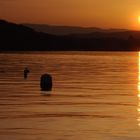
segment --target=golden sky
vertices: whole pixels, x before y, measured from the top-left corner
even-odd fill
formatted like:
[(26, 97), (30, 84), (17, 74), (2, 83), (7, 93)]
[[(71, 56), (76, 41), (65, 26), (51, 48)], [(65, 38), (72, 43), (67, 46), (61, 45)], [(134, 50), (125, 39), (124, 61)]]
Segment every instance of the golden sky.
[(138, 18), (140, 15), (140, 0), (0, 0), (0, 18), (19, 23), (33, 23), (46, 24), (61, 25), (78, 26), (91, 27), (112, 28), (121, 28), (134, 29), (139, 30), (140, 28), (140, 23), (138, 23)]

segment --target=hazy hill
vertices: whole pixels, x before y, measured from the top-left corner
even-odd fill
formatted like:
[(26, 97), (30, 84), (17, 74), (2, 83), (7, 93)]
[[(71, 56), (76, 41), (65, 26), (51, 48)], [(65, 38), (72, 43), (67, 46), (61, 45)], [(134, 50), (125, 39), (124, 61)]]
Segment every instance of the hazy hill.
[(74, 34), (68, 35), (69, 37), (82, 38), (110, 38), (125, 39), (130, 39), (128, 38), (133, 37), (135, 39), (140, 39), (140, 31), (122, 31), (118, 32), (94, 32), (90, 33), (78, 34)]
[(131, 36), (132, 36), (137, 39), (140, 39), (140, 31), (134, 31), (123, 29), (104, 29), (93, 27), (89, 28), (68, 26), (54, 26), (42, 24), (43, 25), (39, 24), (24, 24), (24, 25), (33, 29), (36, 31), (50, 34), (57, 35), (73, 37), (80, 38), (120, 38), (127, 39)]
[(131, 51), (140, 50), (140, 32), (129, 31), (113, 32), (97, 32), (66, 35), (61, 36), (48, 34), (46, 33), (38, 32), (28, 27), (21, 25), (12, 23), (2, 20), (0, 20), (0, 50), (3, 51)]
[(43, 46), (45, 48), (43, 45), (50, 40), (55, 39), (55, 36), (38, 32), (37, 32), (30, 28), (23, 25), (11, 23), (4, 20), (0, 20), (0, 50), (41, 50)]
[(122, 29), (104, 29), (93, 27), (85, 27), (69, 26), (56, 26), (52, 25), (38, 24), (23, 24), (26, 26), (32, 28), (37, 31), (46, 33), (51, 34), (58, 35), (62, 35), (77, 34), (88, 34), (94, 32), (119, 32), (126, 31), (128, 30)]

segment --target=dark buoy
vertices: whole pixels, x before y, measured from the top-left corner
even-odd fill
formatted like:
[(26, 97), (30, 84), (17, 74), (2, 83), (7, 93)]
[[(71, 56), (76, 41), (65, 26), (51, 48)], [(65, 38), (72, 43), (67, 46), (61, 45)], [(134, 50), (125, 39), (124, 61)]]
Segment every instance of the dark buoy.
[(52, 89), (52, 76), (49, 74), (43, 74), (41, 77), (40, 86), (42, 91), (51, 91)]
[(24, 70), (24, 79), (27, 79), (28, 75), (29, 72), (30, 74), (30, 70), (26, 67)]

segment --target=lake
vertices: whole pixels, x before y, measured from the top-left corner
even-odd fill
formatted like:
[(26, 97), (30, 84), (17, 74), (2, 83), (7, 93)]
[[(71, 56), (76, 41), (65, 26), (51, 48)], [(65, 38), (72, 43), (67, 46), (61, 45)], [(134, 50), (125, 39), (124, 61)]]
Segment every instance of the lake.
[[(0, 139), (3, 140), (78, 140), (76, 139), (84, 140), (140, 140), (140, 58), (140, 53), (136, 52), (43, 52), (25, 52), (21, 53), (15, 52), (13, 53), (0, 53)], [(42, 92), (40, 89), (40, 79), (41, 75), (47, 73), (51, 74), (53, 78), (53, 88), (51, 92)], [(23, 76), (23, 71), (26, 66), (30, 69), (29, 77), (25, 80)]]

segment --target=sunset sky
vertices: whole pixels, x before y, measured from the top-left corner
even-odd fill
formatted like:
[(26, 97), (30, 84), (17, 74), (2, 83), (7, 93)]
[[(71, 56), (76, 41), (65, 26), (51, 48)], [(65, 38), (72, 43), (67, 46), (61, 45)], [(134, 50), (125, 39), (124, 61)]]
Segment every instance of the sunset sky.
[(0, 18), (19, 23), (36, 23), (41, 24), (62, 25), (76, 26), (91, 27), (112, 28), (124, 28), (131, 29), (140, 30), (140, 22), (138, 22), (138, 18), (140, 15), (140, 0), (0, 0)]

